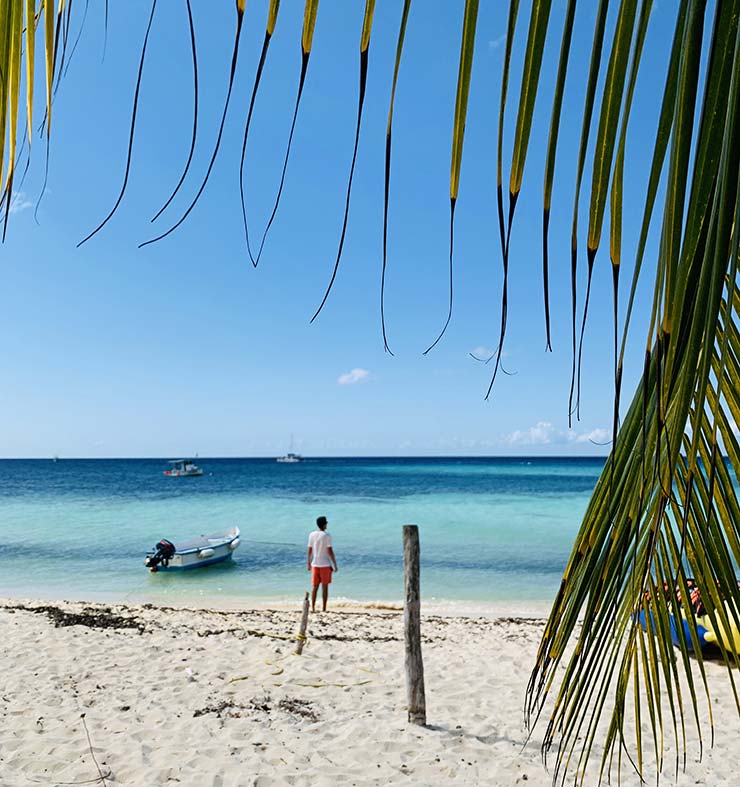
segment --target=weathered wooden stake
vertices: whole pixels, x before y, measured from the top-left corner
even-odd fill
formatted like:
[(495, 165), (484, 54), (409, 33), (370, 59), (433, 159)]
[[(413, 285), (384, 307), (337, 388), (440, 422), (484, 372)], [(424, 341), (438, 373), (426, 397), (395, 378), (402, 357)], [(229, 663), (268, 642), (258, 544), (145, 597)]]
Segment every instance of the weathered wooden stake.
[(426, 710), (420, 624), (420, 554), (418, 525), (403, 525), (403, 532), (405, 601), (404, 608), (405, 648), (405, 663), (408, 709), (408, 722), (420, 725), (426, 725)]
[(303, 606), (302, 615), (298, 632), (296, 636), (296, 646), (295, 655), (301, 655), (306, 641), (306, 632), (309, 613), (309, 593), (306, 591)]

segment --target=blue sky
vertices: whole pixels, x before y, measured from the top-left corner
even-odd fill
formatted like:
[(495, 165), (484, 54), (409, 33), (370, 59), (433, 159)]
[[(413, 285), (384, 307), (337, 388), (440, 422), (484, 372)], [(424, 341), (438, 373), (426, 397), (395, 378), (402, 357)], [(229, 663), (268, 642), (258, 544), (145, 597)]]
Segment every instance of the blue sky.
[[(48, 188), (35, 221), (32, 213), (43, 179), (43, 142), (34, 138), (31, 170), (17, 192), (6, 243), (0, 250), (3, 279), (0, 302), (0, 456), (269, 456), (284, 452), (293, 433), (296, 449), (308, 455), (603, 454), (612, 418), (611, 276), (607, 250), (598, 255), (585, 349), (581, 420), (568, 430), (567, 406), (570, 377), (569, 243), (574, 173), (593, 23), (591, 7), (579, 10), (564, 111), (551, 231), (553, 338), (555, 353), (545, 353), (540, 244), (542, 171), (560, 35), (547, 40), (543, 81), (511, 250), (509, 322), (504, 363), (513, 376), (499, 375), (490, 401), (483, 401), (491, 369), (467, 355), (496, 347), (500, 314), (501, 265), (495, 207), (495, 144), (506, 16), (501, 4), (481, 3), (456, 226), (454, 314), (446, 336), (428, 356), (422, 354), (446, 319), (450, 141), (463, 3), (427, 2), (412, 7), (396, 102), (386, 314), (393, 357), (384, 353), (379, 321), (384, 135), (401, 2), (379, 2), (371, 44), (368, 92), (342, 267), (328, 303), (315, 324), (308, 324), (329, 280), (338, 242), (356, 118), (359, 34), (364, 3), (323, 0), (318, 15), (313, 53), (281, 206), (257, 271), (245, 254), (238, 194), (238, 168), (244, 120), (264, 30), (267, 2), (248, 2), (238, 73), (219, 157), (203, 197), (183, 226), (167, 239), (140, 250), (136, 246), (180, 217), (204, 173), (215, 139), (227, 85), (235, 16), (232, 4), (195, 4), (201, 78), (199, 142), (190, 178), (180, 196), (155, 226), (148, 223), (178, 179), (189, 146), (192, 90), (184, 3), (159, 3), (146, 62), (130, 182), (123, 204), (107, 227), (79, 250), (75, 245), (105, 216), (115, 199), (122, 179), (135, 77), (149, 3), (112, 4), (106, 56), (102, 62), (102, 10), (91, 5), (85, 30), (55, 102)], [(302, 7), (283, 2), (250, 135), (246, 186), (251, 228), (258, 234), (272, 208), (298, 80)], [(654, 11), (629, 134), (624, 258), (634, 250), (670, 35), (676, 3), (663, 3)], [(641, 289), (625, 383), (626, 400), (638, 381), (650, 300), (649, 271)], [(521, 62), (516, 59), (510, 84), (510, 104), (517, 100)], [(513, 118), (509, 118), (505, 160), (510, 161)], [(562, 1), (552, 11), (558, 21), (564, 16)], [(524, 4), (519, 34), (529, 25)], [(582, 249), (587, 225), (582, 211)]]

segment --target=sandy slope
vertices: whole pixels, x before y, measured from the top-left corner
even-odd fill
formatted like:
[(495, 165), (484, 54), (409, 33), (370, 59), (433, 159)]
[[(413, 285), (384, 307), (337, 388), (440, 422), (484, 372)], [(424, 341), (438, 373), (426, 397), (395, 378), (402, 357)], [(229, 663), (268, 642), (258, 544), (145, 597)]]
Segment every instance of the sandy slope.
[[(539, 755), (540, 730), (526, 746), (522, 717), (524, 690), (542, 626), (542, 621), (427, 617), (423, 620), (429, 728), (406, 725), (401, 618), (399, 612), (339, 610), (311, 617), (309, 642), (302, 657), (294, 656), (290, 636), (297, 626), (298, 610), (213, 611), (37, 602), (4, 601), (0, 606), (0, 787), (94, 783), (138, 787), (219, 787), (287, 785), (550, 785)], [(708, 664), (717, 721), (716, 748), (705, 753), (703, 764), (691, 758), (679, 784), (737, 785), (740, 723), (720, 664)], [(626, 770), (622, 784), (640, 783)], [(673, 783), (669, 772), (662, 783)]]

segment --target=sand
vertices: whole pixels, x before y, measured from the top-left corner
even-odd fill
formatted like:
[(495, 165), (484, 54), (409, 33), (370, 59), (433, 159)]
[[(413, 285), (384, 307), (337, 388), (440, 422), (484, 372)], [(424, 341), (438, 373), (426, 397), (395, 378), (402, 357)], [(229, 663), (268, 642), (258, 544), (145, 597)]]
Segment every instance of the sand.
[[(423, 616), (428, 728), (407, 725), (403, 665), (402, 616), (398, 610), (337, 609), (310, 617), (309, 639), (303, 656), (295, 656), (290, 638), (299, 620), (299, 604), (294, 609), (194, 610), (157, 607), (7, 600), (0, 603), (0, 787), (76, 784), (200, 787), (304, 785), (550, 785), (552, 776), (542, 767), (539, 749), (541, 728), (527, 741), (522, 709), (525, 688), (543, 624), (542, 619)], [(686, 772), (679, 775), (678, 784), (737, 785), (740, 725), (723, 665), (710, 662), (708, 669), (717, 726), (714, 746), (698, 762), (698, 746), (690, 741)], [(633, 772), (624, 769), (622, 785), (640, 784)], [(673, 773), (666, 772), (661, 783), (674, 784)], [(585, 783), (596, 784), (595, 773)]]

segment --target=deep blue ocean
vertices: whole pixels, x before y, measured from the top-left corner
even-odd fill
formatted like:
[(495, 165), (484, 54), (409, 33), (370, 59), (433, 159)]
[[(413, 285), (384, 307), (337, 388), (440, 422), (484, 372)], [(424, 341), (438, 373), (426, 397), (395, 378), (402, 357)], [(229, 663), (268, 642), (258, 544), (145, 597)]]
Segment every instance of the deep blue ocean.
[[(247, 600), (290, 601), (300, 597), (309, 582), (305, 564), (306, 539), (318, 515), (327, 516), (340, 568), (332, 586), (332, 597), (368, 602), (401, 600), (403, 587), (401, 525), (416, 524), (420, 527), (423, 599), (434, 602), (547, 602), (553, 599), (583, 513), (605, 460), (598, 458), (500, 458), (308, 459), (298, 464), (280, 464), (271, 459), (199, 459), (203, 477), (177, 479), (164, 477), (165, 459), (85, 460), (0, 460), (0, 596), (168, 602)], [(234, 526), (239, 525), (243, 539), (232, 563), (180, 573), (150, 574), (143, 565), (144, 554), (161, 538), (176, 540)]]

